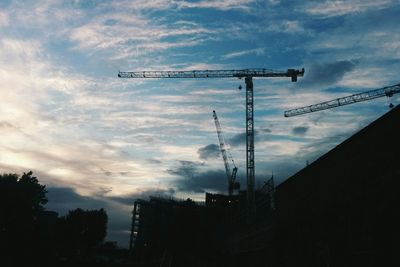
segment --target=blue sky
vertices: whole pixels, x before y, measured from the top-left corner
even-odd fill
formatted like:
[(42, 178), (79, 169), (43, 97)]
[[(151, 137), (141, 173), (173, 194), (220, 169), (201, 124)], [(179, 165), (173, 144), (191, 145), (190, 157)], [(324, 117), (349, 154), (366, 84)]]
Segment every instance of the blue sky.
[[(225, 0), (218, 1), (126, 0), (117, 1), (75, 0), (12, 1), (0, 1), (0, 171), (21, 173), (30, 170), (48, 187), (50, 201), (47, 207), (63, 214), (69, 209), (79, 207), (90, 209), (104, 207), (110, 215), (108, 240), (119, 240), (121, 246), (127, 246), (132, 205), (135, 198), (154, 194), (202, 200), (206, 191), (226, 191), (226, 182), (223, 163), (216, 146), (218, 141), (211, 111), (216, 110), (226, 137), (231, 142), (231, 152), (239, 168), (238, 179), (245, 185), (245, 93), (237, 89), (244, 81), (234, 79), (162, 80), (118, 79), (117, 71), (268, 68), (279, 70), (304, 67), (307, 74), (296, 83), (281, 78), (255, 79), (256, 184), (262, 184), (273, 172), (279, 183), (387, 111), (389, 100), (384, 98), (308, 115), (290, 118), (283, 118), (284, 110), (397, 83), (400, 64), (399, 0), (372, 1), (368, 0), (333, 1)], [(399, 98), (395, 95), (391, 101), (397, 105)]]

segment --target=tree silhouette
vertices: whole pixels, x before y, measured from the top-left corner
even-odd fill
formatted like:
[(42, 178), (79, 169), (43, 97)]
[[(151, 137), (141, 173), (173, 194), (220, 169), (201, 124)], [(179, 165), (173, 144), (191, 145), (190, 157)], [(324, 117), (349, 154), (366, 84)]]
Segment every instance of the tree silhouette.
[(58, 217), (57, 212), (45, 210), (44, 206), (47, 202), (46, 189), (30, 171), (20, 177), (16, 174), (0, 174), (0, 266), (14, 267), (19, 266), (91, 266), (89, 261), (94, 261), (94, 255), (105, 238), (108, 218), (105, 209), (93, 210), (84, 210), (80, 209), (70, 210), (64, 217)]
[(20, 177), (16, 174), (6, 174), (0, 175), (0, 250), (8, 259), (15, 260), (21, 259), (25, 257), (31, 257), (34, 249), (28, 249), (26, 245), (30, 244), (34, 247), (37, 240), (40, 240), (40, 234), (38, 230), (38, 219), (41, 213), (44, 209), (43, 205), (47, 203), (46, 190), (44, 185), (39, 184), (37, 178), (32, 176), (32, 172), (25, 173)]
[(72, 210), (66, 215), (60, 218), (60, 237), (62, 241), (60, 242), (63, 247), (63, 251), (68, 254), (78, 254), (85, 253), (85, 251), (98, 245), (103, 241), (106, 235), (106, 230), (108, 217), (104, 209), (96, 210), (83, 210), (79, 208), (78, 209)]
[(31, 228), (36, 220), (40, 212), (44, 210), (43, 205), (47, 203), (46, 192), (45, 186), (39, 184), (37, 178), (32, 176), (32, 171), (23, 174), (20, 179), (17, 174), (6, 174), (0, 175), (0, 228), (1, 230), (0, 235), (6, 234), (16, 234), (15, 232), (18, 228), (19, 230), (26, 228)]

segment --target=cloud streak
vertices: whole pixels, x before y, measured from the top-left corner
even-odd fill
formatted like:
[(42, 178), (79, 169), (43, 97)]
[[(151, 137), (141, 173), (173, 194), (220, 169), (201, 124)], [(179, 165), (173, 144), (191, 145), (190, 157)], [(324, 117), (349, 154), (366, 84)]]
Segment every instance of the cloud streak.
[(311, 5), (306, 8), (306, 12), (312, 15), (327, 18), (338, 16), (350, 15), (355, 13), (362, 12), (366, 12), (370, 10), (382, 9), (387, 7), (394, 2), (393, 1), (387, 0), (381, 1), (379, 2), (367, 0), (353, 0), (349, 1), (326, 1)]
[(224, 59), (228, 59), (240, 57), (245, 56), (250, 54), (261, 55), (265, 53), (265, 49), (263, 48), (255, 48), (257, 49), (253, 49), (247, 50), (234, 52), (227, 54), (223, 56)]

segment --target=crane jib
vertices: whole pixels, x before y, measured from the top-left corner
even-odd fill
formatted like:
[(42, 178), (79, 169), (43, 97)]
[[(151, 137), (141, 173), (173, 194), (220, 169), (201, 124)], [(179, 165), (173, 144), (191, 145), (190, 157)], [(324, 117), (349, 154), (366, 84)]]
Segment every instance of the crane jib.
[(304, 72), (304, 69), (301, 70), (289, 69), (286, 71), (277, 71), (266, 69), (245, 69), (241, 70), (205, 70), (183, 71), (151, 71), (129, 72), (119, 72), (118, 75), (119, 78), (225, 78), (234, 77), (238, 78), (251, 77), (291, 77), (293, 81), (296, 81), (298, 76), (303, 76)]
[(395, 94), (400, 93), (400, 84), (396, 84), (396, 85), (384, 87), (382, 88), (351, 95), (331, 100), (303, 107), (293, 109), (285, 111), (284, 114), (285, 117), (290, 117), (304, 114), (328, 109), (360, 102), (386, 96), (391, 98)]

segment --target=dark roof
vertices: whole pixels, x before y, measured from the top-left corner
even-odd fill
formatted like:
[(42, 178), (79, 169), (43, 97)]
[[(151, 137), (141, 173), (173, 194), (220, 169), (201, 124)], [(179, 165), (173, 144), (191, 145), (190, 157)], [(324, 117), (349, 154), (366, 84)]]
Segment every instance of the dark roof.
[[(392, 170), (395, 164), (397, 168), (400, 164), (398, 155), (400, 150), (400, 104), (382, 116), (325, 154), (308, 166), (298, 172), (279, 185), (278, 187), (284, 187), (288, 184), (293, 182), (300, 177), (307, 176), (316, 172), (325, 171), (327, 176), (334, 174), (340, 176), (345, 175), (349, 173), (353, 175), (370, 173), (383, 172), (388, 169)], [(322, 176), (320, 179), (324, 179)]]

